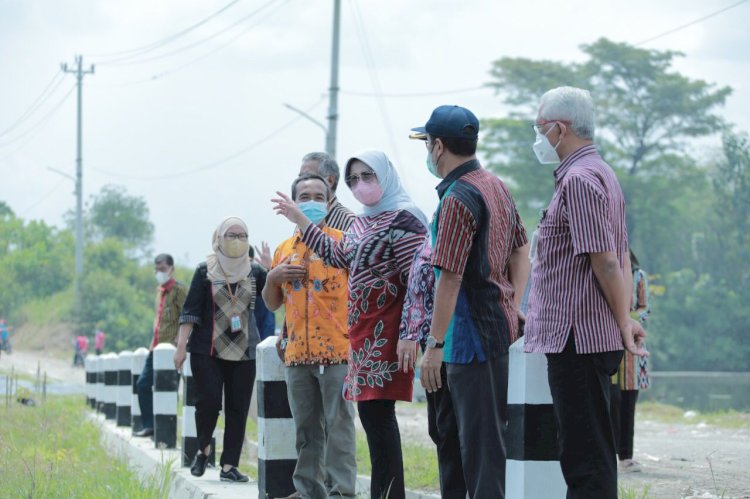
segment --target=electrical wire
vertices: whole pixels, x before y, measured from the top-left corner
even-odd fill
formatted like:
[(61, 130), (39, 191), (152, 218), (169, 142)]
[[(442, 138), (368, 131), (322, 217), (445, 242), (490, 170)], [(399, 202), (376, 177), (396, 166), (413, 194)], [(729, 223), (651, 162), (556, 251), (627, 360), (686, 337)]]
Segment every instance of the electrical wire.
[(465, 93), (473, 92), (481, 90), (491, 90), (491, 88), (485, 85), (479, 86), (437, 91), (425, 92), (386, 93), (382, 93), (378, 94), (370, 92), (348, 91), (343, 89), (339, 91), (342, 94), (357, 97), (373, 97), (396, 98), (411, 98), (428, 97), (446, 95)]
[(20, 135), (4, 142), (0, 142), (0, 148), (11, 144), (21, 139), (38, 130), (48, 122), (51, 117), (55, 114), (70, 96), (77, 86), (74, 84), (55, 106), (50, 109), (42, 118)]
[(95, 54), (89, 54), (89, 57), (96, 58), (114, 58), (123, 56), (127, 54), (134, 56), (143, 54), (161, 47), (193, 31), (208, 22), (242, 0), (232, 0), (217, 11), (207, 17), (188, 27), (173, 34), (151, 43), (130, 49), (107, 53)]
[(132, 60), (133, 58), (128, 56), (121, 58), (99, 63), (99, 65), (108, 66), (126, 66), (146, 63), (170, 57), (205, 43), (219, 36), (261, 13), (261, 12), (279, 0), (270, 0), (258, 8), (226, 27), (204, 38), (179, 48), (154, 56)]
[(54, 92), (62, 83), (63, 79), (63, 73), (59, 70), (58, 70), (39, 95), (21, 116), (14, 121), (11, 125), (0, 133), (0, 137), (6, 135), (15, 129), (34, 113)]
[(741, 0), (737, 2), (721, 9), (708, 14), (687, 23), (674, 28), (652, 37), (641, 41), (635, 44), (635, 46), (640, 46), (651, 42), (674, 33), (681, 30), (699, 23), (732, 9), (748, 1), (749, 0)]
[(31, 205), (20, 212), (18, 216), (22, 217), (26, 216), (28, 212), (29, 212), (35, 208), (51, 196), (64, 182), (68, 181), (70, 180), (66, 178), (61, 178), (55, 186), (37, 200)]
[[(89, 166), (89, 168), (98, 172), (112, 177), (130, 180), (159, 180), (177, 178), (217, 168), (249, 152), (278, 135), (293, 125), (304, 116), (298, 115), (260, 139), (222, 158), (185, 171), (149, 176), (123, 175), (118, 172)], [(305, 110), (305, 112), (310, 112), (320, 105), (326, 98), (322, 98), (316, 103)]]

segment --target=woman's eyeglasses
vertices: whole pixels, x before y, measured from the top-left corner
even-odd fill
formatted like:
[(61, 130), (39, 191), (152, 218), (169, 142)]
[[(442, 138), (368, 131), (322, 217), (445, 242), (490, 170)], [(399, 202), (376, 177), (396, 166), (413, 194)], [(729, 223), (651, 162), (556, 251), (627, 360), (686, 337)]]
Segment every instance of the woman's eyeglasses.
[(248, 241), (248, 234), (242, 233), (239, 234), (235, 233), (229, 232), (225, 234), (225, 238), (231, 241), (236, 240)]
[(351, 187), (360, 181), (360, 180), (366, 183), (370, 183), (376, 178), (376, 174), (373, 172), (364, 172), (358, 175), (351, 175), (347, 176), (345, 180), (347, 185)]

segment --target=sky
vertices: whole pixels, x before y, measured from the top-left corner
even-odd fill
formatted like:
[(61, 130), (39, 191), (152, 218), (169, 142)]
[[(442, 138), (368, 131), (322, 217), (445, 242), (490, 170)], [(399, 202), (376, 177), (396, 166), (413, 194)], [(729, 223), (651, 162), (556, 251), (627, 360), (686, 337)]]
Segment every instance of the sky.
[[(276, 190), (288, 191), (305, 153), (324, 149), (324, 130), (285, 107), (285, 103), (307, 111), (315, 119), (325, 123), (330, 70), (333, 4), (331, 0), (239, 0), (184, 35), (179, 34), (230, 4), (230, 0), (0, 0), (0, 199), (8, 203), (18, 216), (63, 226), (63, 213), (74, 207), (73, 182), (48, 168), (74, 175), (76, 151), (76, 99), (74, 75), (57, 73), (62, 62), (72, 66), (75, 54), (83, 54), (85, 68), (94, 63), (96, 72), (83, 78), (83, 144), (84, 200), (107, 184), (124, 186), (129, 194), (145, 198), (156, 230), (152, 250), (172, 253), (179, 265), (194, 266), (210, 251), (211, 233), (225, 216), (240, 216), (248, 223), (251, 242), (268, 241), (273, 248), (292, 233), (293, 225), (274, 214), (270, 200)], [(584, 59), (579, 47), (603, 37), (634, 45), (736, 4), (738, 0), (583, 1), (505, 0), (428, 1), (342, 0), (337, 159), (342, 167), (359, 149), (383, 149), (395, 164), (409, 193), (429, 217), (437, 204), (434, 178), (426, 171), (424, 144), (407, 139), (410, 128), (423, 125), (433, 108), (446, 103), (466, 106), (481, 118), (502, 117), (508, 112), (497, 95), (485, 87), (492, 61), (508, 56), (573, 62)], [(727, 11), (644, 44), (643, 48), (681, 51), (674, 68), (686, 76), (734, 88), (721, 113), (741, 130), (750, 130), (750, 0)], [(51, 81), (49, 95), (28, 118), (15, 125)], [(341, 182), (338, 198), (356, 212), (361, 208)]]

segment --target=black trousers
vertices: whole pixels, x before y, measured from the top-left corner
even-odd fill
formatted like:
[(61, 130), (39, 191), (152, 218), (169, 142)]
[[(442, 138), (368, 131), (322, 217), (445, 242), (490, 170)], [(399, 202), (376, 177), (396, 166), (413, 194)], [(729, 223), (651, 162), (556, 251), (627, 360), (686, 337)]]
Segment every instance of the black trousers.
[(371, 499), (405, 499), (403, 463), (401, 447), (400, 433), (395, 412), (395, 400), (370, 400), (358, 402), (358, 411), (360, 420), (366, 433), (369, 449), (372, 472), (371, 473)]
[(632, 459), (633, 455), (634, 428), (635, 418), (635, 409), (639, 391), (637, 390), (622, 390), (618, 384), (611, 384), (611, 401), (610, 405), (612, 417), (612, 421), (616, 447), (618, 458), (622, 460)]
[(199, 449), (205, 449), (210, 443), (222, 405), (222, 392), (224, 397), (224, 407), (225, 427), (223, 443), (223, 450), (220, 460), (221, 465), (238, 466), (246, 428), (246, 423), (255, 376), (255, 361), (228, 361), (206, 355), (192, 353), (190, 359), (197, 394), (195, 418)]
[(428, 428), (429, 434), (437, 449), (441, 497), (445, 499), (465, 499), (467, 493), (461, 457), (458, 427), (447, 382), (446, 366), (444, 362), (441, 368), (442, 388), (436, 392), (426, 393), (428, 418)]
[(574, 336), (572, 331), (562, 353), (547, 354), (548, 366), (548, 378), (559, 432), (560, 464), (568, 488), (567, 499), (586, 498), (617, 499), (617, 471), (614, 438), (610, 414), (610, 376), (616, 371), (623, 354), (619, 351), (590, 354), (576, 354)]

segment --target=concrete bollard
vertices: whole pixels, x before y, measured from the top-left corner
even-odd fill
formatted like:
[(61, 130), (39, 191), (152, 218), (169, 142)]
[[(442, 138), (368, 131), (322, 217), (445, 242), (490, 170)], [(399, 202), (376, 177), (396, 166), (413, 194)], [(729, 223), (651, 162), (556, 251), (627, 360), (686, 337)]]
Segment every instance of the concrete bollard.
[(95, 409), (96, 405), (95, 401), (96, 399), (96, 384), (95, 355), (89, 353), (84, 360), (85, 375), (86, 385), (85, 384), (86, 402), (87, 406)]
[(506, 497), (510, 499), (553, 499), (566, 497), (567, 487), (562, 474), (559, 461), (556, 423), (547, 374), (547, 361), (544, 354), (525, 354), (523, 337), (510, 346), (509, 359), (508, 403), (508, 428), (506, 434), (507, 460), (506, 467)]
[(135, 350), (131, 359), (131, 392), (131, 428), (134, 433), (143, 429), (141, 415), (140, 406), (136, 388), (136, 384), (143, 370), (149, 351), (145, 348), (142, 347)]
[(116, 426), (127, 427), (131, 426), (131, 406), (132, 402), (131, 387), (131, 367), (133, 352), (129, 351), (121, 351), (118, 356), (118, 369), (116, 393)]
[(103, 395), (104, 407), (103, 412), (107, 420), (116, 420), (116, 399), (117, 387), (118, 363), (117, 354), (109, 353), (101, 357), (103, 363), (104, 379), (104, 386)]
[(174, 356), (176, 349), (172, 344), (163, 343), (156, 346), (153, 351), (154, 382), (153, 387), (154, 431), (154, 440), (156, 447), (176, 448), (177, 432), (177, 414), (179, 375), (174, 366)]
[(275, 345), (277, 338), (273, 336), (267, 338), (258, 345), (256, 351), (256, 388), (258, 407), (258, 455), (259, 497), (264, 498), (286, 497), (295, 491), (292, 479), (297, 459), (295, 440), (296, 431), (288, 401), (284, 372), (285, 366), (278, 356)]
[[(199, 449), (196, 424), (195, 419), (195, 407), (197, 399), (197, 394), (190, 362), (190, 356), (189, 353), (182, 367), (183, 383), (183, 401), (182, 424), (182, 467), (190, 466), (194, 457)], [(215, 466), (215, 437), (212, 437), (210, 445), (212, 450), (208, 462), (210, 466)]]
[(95, 355), (94, 363), (94, 369), (96, 382), (95, 389), (95, 408), (98, 413), (103, 413), (104, 409), (104, 363), (101, 355)]

